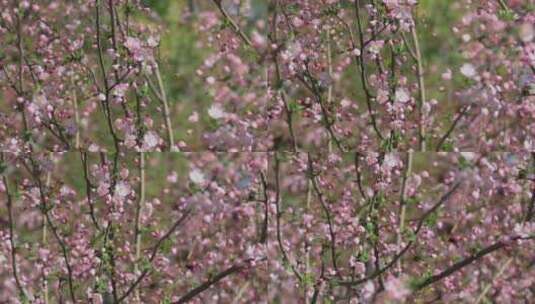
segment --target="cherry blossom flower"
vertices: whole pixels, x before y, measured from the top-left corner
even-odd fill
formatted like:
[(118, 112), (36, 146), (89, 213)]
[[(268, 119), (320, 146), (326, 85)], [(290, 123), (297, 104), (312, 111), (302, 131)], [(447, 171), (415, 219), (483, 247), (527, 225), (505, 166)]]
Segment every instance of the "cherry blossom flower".
[(385, 293), (386, 291), (388, 297), (394, 300), (398, 300), (399, 301), (404, 300), (409, 294), (410, 296), (411, 291), (406, 284), (406, 283), (403, 279), (391, 276), (385, 282)]
[(395, 101), (398, 102), (402, 103), (406, 103), (411, 100), (409, 99), (411, 98), (409, 93), (406, 89), (402, 88), (398, 88), (395, 93)]
[(208, 109), (208, 115), (214, 119), (218, 120), (226, 117), (227, 113), (225, 113), (223, 109), (220, 105), (214, 104)]
[(198, 169), (195, 168), (191, 170), (189, 174), (189, 178), (193, 183), (198, 184), (200, 185), (205, 183), (205, 175)]
[(472, 64), (469, 63), (465, 63), (460, 69), (461, 74), (469, 78), (474, 78), (477, 74), (477, 72), (475, 68)]
[(143, 149), (148, 150), (155, 148), (159, 143), (159, 136), (154, 132), (150, 131), (145, 134), (143, 138)]

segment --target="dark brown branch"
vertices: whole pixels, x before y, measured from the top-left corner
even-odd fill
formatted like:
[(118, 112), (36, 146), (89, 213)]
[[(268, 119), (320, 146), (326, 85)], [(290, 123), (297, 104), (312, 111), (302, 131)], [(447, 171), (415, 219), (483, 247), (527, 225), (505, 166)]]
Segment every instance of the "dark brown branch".
[(367, 199), (367, 196), (363, 190), (362, 181), (362, 176), (360, 170), (360, 154), (359, 152), (355, 152), (354, 161), (354, 165), (356, 176), (356, 178), (358, 189), (362, 197), (362, 198)]
[(534, 216), (535, 212), (535, 186), (534, 189), (532, 191), (531, 200), (526, 214), (525, 221), (528, 222), (532, 220)]
[(105, 93), (104, 91), (105, 98), (102, 102), (103, 110), (106, 117), (107, 123), (110, 133), (112, 136), (116, 152), (118, 153), (119, 149), (119, 142), (120, 140), (117, 135), (114, 128), (111, 110), (109, 106), (110, 100), (110, 85), (108, 82), (106, 69), (104, 64), (102, 47), (101, 42), (100, 0), (95, 0), (95, 14), (96, 38), (97, 50), (99, 65), (102, 75), (104, 85)]
[[(321, 114), (324, 126), (331, 139), (332, 139), (339, 150), (343, 153), (346, 152), (340, 141), (336, 135), (333, 128), (334, 120), (329, 119), (329, 114), (325, 104), (323, 98), (320, 88), (318, 88), (316, 79), (314, 79), (307, 66), (307, 70), (301, 75), (296, 75), (296, 77), (312, 94), (315, 98), (317, 103), (320, 105)], [(306, 80), (310, 80), (310, 83)]]
[[(443, 279), (469, 265), (475, 261), (493, 252), (506, 247), (510, 245), (512, 242), (499, 241), (495, 243), (460, 261), (438, 274), (432, 276), (428, 278), (424, 281), (417, 285), (415, 289), (418, 290), (422, 289), (430, 285)], [(524, 240), (531, 239), (534, 237), (527, 237), (514, 236), (511, 241)]]
[(264, 214), (264, 218), (262, 230), (259, 243), (266, 243), (267, 240), (268, 228), (269, 204), (269, 199), (267, 191), (268, 188), (267, 181), (266, 177), (264, 173), (261, 173), (261, 181), (263, 189)]
[(336, 244), (336, 235), (334, 231), (331, 213), (324, 198), (324, 196), (319, 187), (316, 180), (316, 177), (313, 171), (313, 166), (312, 159), (310, 153), (308, 153), (308, 170), (309, 178), (311, 181), (314, 190), (318, 198), (326, 216), (330, 235), (330, 242), (331, 256), (333, 267), (337, 275), (341, 275), (337, 265)]
[(366, 96), (366, 103), (369, 115), (370, 115), (372, 125), (375, 132), (380, 140), (382, 140), (383, 136), (378, 128), (375, 115), (373, 111), (371, 103), (373, 97), (370, 91), (368, 86), (366, 69), (364, 59), (365, 52), (364, 51), (365, 42), (364, 41), (364, 36), (360, 14), (360, 1), (356, 0), (354, 3), (355, 9), (355, 16), (357, 20), (359, 38), (360, 44), (360, 48), (361, 54), (356, 58), (359, 62), (361, 78), (362, 85)]
[(96, 218), (93, 203), (92, 204), (91, 191), (92, 185), (89, 179), (88, 172), (88, 159), (87, 152), (80, 152), (81, 156), (81, 160), (83, 168), (84, 177), (86, 188), (86, 195), (88, 203), (90, 209), (90, 213), (91, 219), (95, 227), (98, 231), (101, 231), (101, 227), (100, 227)]
[(470, 109), (471, 108), (469, 105), (462, 108), (450, 127), (449, 127), (447, 131), (440, 140), (435, 150), (439, 152), (445, 142), (457, 126), (459, 122), (467, 113)]
[(248, 264), (252, 261), (248, 260), (241, 264), (236, 264), (232, 266), (217, 274), (203, 283), (197, 287), (193, 289), (188, 292), (177, 301), (172, 304), (180, 304), (187, 303), (201, 293), (228, 276), (246, 269), (250, 267)]
[(38, 187), (41, 206), (40, 206), (42, 214), (44, 215), (48, 225), (51, 229), (56, 240), (61, 249), (63, 257), (65, 261), (67, 272), (68, 277), (67, 278), (70, 295), (72, 302), (76, 304), (73, 281), (73, 275), (67, 248), (67, 246), (64, 241), (59, 234), (58, 228), (53, 223), (49, 213), (49, 207), (47, 201), (47, 197), (45, 194), (45, 190), (39, 175), (40, 171), (31, 154), (30, 153), (29, 160), (31, 164), (31, 168), (25, 166), (26, 169), (28, 169), (32, 177), (36, 183)]
[[(531, 200), (528, 207), (525, 218), (525, 222), (530, 222), (533, 218), (535, 214), (535, 183), (532, 182), (532, 191)], [(532, 168), (535, 168), (535, 152), (532, 152), (531, 155), (533, 166)]]

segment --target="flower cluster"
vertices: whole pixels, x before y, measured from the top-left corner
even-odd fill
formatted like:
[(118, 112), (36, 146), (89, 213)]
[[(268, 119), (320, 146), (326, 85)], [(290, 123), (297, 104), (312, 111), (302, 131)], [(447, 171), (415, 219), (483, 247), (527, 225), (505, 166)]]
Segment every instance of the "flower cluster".
[(367, 0), (208, 0), (204, 1), (78, 0), (0, 0), (0, 265), (0, 303), (114, 303), (458, 303), (529, 303), (535, 296), (533, 249), (535, 230), (535, 7), (530, 0), (493, 1)]

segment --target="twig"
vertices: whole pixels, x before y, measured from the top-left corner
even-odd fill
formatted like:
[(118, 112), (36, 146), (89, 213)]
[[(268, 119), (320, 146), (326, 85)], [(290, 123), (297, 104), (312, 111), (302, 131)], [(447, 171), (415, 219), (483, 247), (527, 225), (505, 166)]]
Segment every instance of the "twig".
[(173, 130), (170, 115), (170, 111), (167, 96), (163, 84), (158, 64), (155, 64), (155, 71), (157, 79), (160, 92), (161, 100), (164, 110), (164, 116), (167, 133), (169, 147), (169, 151), (174, 151), (175, 148)]
[[(329, 81), (328, 79), (327, 100), (327, 106), (331, 106), (332, 101), (333, 89), (332, 80), (333, 74), (332, 59), (331, 40), (330, 29), (327, 29), (327, 53), (328, 71)], [(332, 148), (333, 138), (331, 137), (329, 141), (328, 148), (328, 152), (332, 154)]]
[(73, 95), (72, 93), (73, 101), (72, 99), (75, 122), (76, 127), (75, 142), (75, 149), (78, 150), (80, 149), (80, 125), (81, 127), (80, 121), (77, 96), (76, 89), (75, 85), (74, 87), (74, 82), (71, 77), (71, 83), (73, 87)]
[[(399, 228), (397, 238), (397, 242), (398, 246), (401, 246), (403, 236), (403, 232), (405, 228), (406, 206), (406, 198), (407, 194), (406, 187), (407, 181), (410, 176), (412, 172), (413, 155), (413, 151), (409, 151), (407, 154), (407, 158), (405, 171), (402, 180), (401, 192), (400, 197), (400, 211)], [(401, 261), (401, 257), (398, 262), (398, 271), (401, 273), (402, 266)]]
[(89, 171), (88, 164), (88, 157), (87, 152), (80, 152), (81, 160), (83, 168), (83, 173), (85, 182), (86, 190), (87, 203), (88, 203), (90, 211), (90, 216), (93, 224), (97, 230), (97, 231), (101, 231), (102, 230), (96, 218), (95, 212), (91, 196), (92, 186), (90, 181), (89, 178), (88, 169)]
[(356, 0), (354, 3), (355, 10), (355, 14), (357, 21), (359, 41), (360, 41), (360, 49), (361, 53), (360, 56), (356, 56), (359, 63), (361, 77), (361, 81), (366, 97), (366, 103), (369, 115), (370, 115), (372, 125), (375, 132), (380, 140), (382, 140), (383, 136), (378, 128), (374, 111), (373, 111), (371, 103), (372, 95), (369, 89), (368, 84), (366, 69), (364, 59), (365, 50), (364, 49), (365, 44), (364, 40), (364, 36), (361, 19), (360, 12), (360, 0)]
[(265, 175), (262, 171), (261, 175), (261, 180), (263, 191), (262, 189), (263, 193), (264, 199), (263, 197), (264, 207), (264, 217), (261, 235), (260, 238), (260, 243), (266, 243), (267, 239), (268, 230), (268, 226), (269, 204), (268, 189), (267, 180)]
[(245, 261), (245, 264), (236, 264), (232, 266), (217, 274), (203, 283), (197, 287), (193, 289), (188, 292), (177, 301), (173, 302), (173, 304), (180, 304), (187, 303), (197, 296), (199, 294), (225, 278), (235, 273), (243, 270), (248, 268), (250, 266), (246, 265), (251, 261)]
[(244, 293), (248, 287), (249, 287), (250, 283), (249, 281), (246, 281), (239, 289), (237, 294), (233, 300), (232, 304), (236, 304), (241, 303), (240, 301)]
[[(308, 239), (308, 233), (309, 233), (308, 229), (305, 224), (305, 227), (304, 245), (305, 257), (305, 271), (304, 269), (305, 276), (308, 276), (308, 274), (310, 267), (310, 245)], [(312, 187), (313, 189), (312, 181), (308, 178), (307, 185), (306, 208), (305, 212), (308, 213), (310, 210), (312, 199)], [(305, 282), (304, 287), (304, 292), (305, 304), (309, 304), (308, 295), (308, 282)]]
[(333, 224), (332, 216), (324, 198), (324, 196), (319, 187), (317, 183), (316, 178), (313, 171), (313, 166), (312, 159), (310, 153), (307, 153), (308, 163), (308, 171), (309, 179), (312, 183), (313, 189), (320, 202), (321, 206), (324, 211), (327, 221), (329, 230), (330, 238), (330, 242), (331, 256), (333, 267), (339, 277), (341, 275), (337, 265), (337, 259), (336, 261), (337, 256), (336, 251), (336, 235), (334, 231)]
[[(48, 279), (44, 272), (43, 273), (43, 294), (45, 304), (49, 304), (48, 280)], [(43, 249), (44, 248), (46, 248), (48, 244), (47, 237), (47, 223), (46, 218), (43, 214), (42, 242)], [(45, 185), (47, 188), (50, 186), (51, 178), (51, 172), (50, 170), (47, 174), (46, 178)], [(50, 153), (51, 158), (52, 157), (52, 153)]]
[(426, 132), (425, 125), (424, 108), (426, 101), (426, 93), (424, 77), (424, 72), (421, 53), (417, 32), (416, 25), (416, 21), (415, 24), (410, 27), (411, 33), (414, 43), (414, 50), (416, 57), (417, 69), (417, 73), (419, 93), (419, 100), (418, 104), (419, 114), (419, 133), (420, 151), (425, 152), (426, 150)]
[(359, 152), (355, 152), (354, 161), (354, 165), (356, 176), (357, 186), (362, 198), (367, 199), (367, 195), (366, 194), (363, 190), (362, 181), (362, 176), (360, 170), (360, 158), (361, 154)]
[(502, 264), (498, 271), (494, 276), (491, 282), (487, 284), (481, 293), (478, 297), (475, 302), (475, 304), (479, 304), (481, 302), (492, 286), (493, 281), (494, 281), (503, 274), (503, 273), (507, 268), (511, 262), (512, 262), (513, 258), (508, 258), (505, 263)]
[[(139, 190), (140, 194), (136, 206), (135, 231), (134, 230), (135, 238), (135, 256), (134, 273), (139, 273), (139, 264), (141, 256), (141, 242), (140, 219), (145, 199), (145, 157), (144, 152), (139, 152), (139, 173), (140, 179)], [(136, 287), (134, 295), (134, 299), (138, 304), (140, 301), (140, 291)]]
[[(4, 172), (2, 178), (7, 198), (7, 202), (9, 231), (9, 239), (11, 251), (11, 262), (13, 274), (17, 288), (19, 291), (20, 295), (28, 299), (28, 295), (27, 292), (22, 285), (18, 276), (17, 262), (16, 258), (17, 252), (17, 248), (15, 242), (14, 230), (15, 222), (14, 224), (12, 205), (13, 204), (12, 199), (12, 193), (11, 195), (7, 177)], [(4, 160), (4, 152), (1, 155), (3, 162)]]
[(32, 177), (37, 184), (38, 187), (41, 206), (40, 207), (41, 211), (45, 217), (48, 225), (61, 249), (63, 257), (65, 261), (67, 272), (68, 277), (67, 278), (70, 295), (72, 302), (76, 303), (75, 295), (74, 290), (72, 269), (69, 258), (68, 253), (67, 247), (64, 241), (60, 236), (57, 227), (53, 223), (49, 213), (49, 208), (47, 202), (47, 197), (41, 180), (39, 174), (39, 170), (32, 156), (30, 155), (29, 159), (32, 166), (31, 168), (26, 167), (30, 172)]
[[(331, 140), (335, 143), (340, 152), (344, 153), (345, 150), (340, 141), (337, 137), (333, 129), (334, 121), (329, 118), (329, 114), (326, 106), (324, 103), (322, 95), (320, 88), (318, 88), (316, 78), (315, 80), (306, 65), (307, 70), (305, 71), (304, 76), (296, 75), (296, 78), (315, 96), (316, 102), (320, 105), (321, 113), (322, 118), (324, 126), (329, 135)], [(310, 83), (308, 82), (306, 78), (310, 79)]]
[[(524, 221), (527, 222), (528, 222), (532, 221), (535, 214), (535, 183), (532, 183), (532, 189), (531, 200), (528, 207)], [(532, 161), (533, 167), (531, 168), (535, 168), (535, 152), (531, 152)]]
[(510, 9), (507, 4), (506, 4), (504, 0), (498, 0), (499, 4), (502, 9), (506, 11), (510, 11)]
[(409, 42), (408, 39), (403, 31), (401, 31), (401, 35), (405, 45), (406, 46), (409, 53), (413, 60), (416, 61), (418, 60), (417, 56), (415, 52), (412, 48), (412, 47)]
[[(445, 270), (439, 273), (428, 278), (416, 286), (415, 289), (418, 290), (422, 289), (434, 283), (443, 279), (465, 267), (469, 265), (475, 261), (493, 252), (508, 246), (511, 243), (503, 241), (499, 241), (495, 243), (460, 261), (454, 264)], [(530, 237), (524, 237), (516, 236), (511, 239), (511, 241), (524, 240), (533, 239)]]
[(115, 132), (111, 111), (109, 106), (110, 100), (109, 101), (110, 93), (110, 86), (108, 82), (106, 69), (104, 64), (102, 47), (101, 42), (101, 35), (100, 28), (101, 30), (100, 17), (100, 0), (95, 0), (95, 11), (96, 19), (95, 17), (97, 51), (98, 57), (99, 65), (103, 79), (105, 92), (104, 91), (105, 98), (102, 102), (103, 110), (107, 120), (107, 123), (110, 133), (112, 136), (116, 152), (117, 154), (119, 151), (119, 139)]
[(445, 142), (457, 126), (459, 122), (466, 114), (470, 109), (472, 107), (469, 105), (464, 107), (463, 107), (455, 119), (452, 124), (444, 135), (440, 140), (436, 148), (436, 152), (440, 152), (440, 150)]
[[(191, 214), (192, 210), (188, 208), (183, 214), (172, 226), (157, 242), (153, 247), (148, 262), (152, 263), (156, 256), (163, 242), (167, 240), (176, 230), (187, 218)], [(117, 299), (116, 303), (119, 303), (126, 299), (137, 287), (148, 273), (150, 272), (150, 268), (146, 268), (137, 278), (124, 294)]]
[(254, 49), (254, 48), (253, 44), (249, 38), (236, 22), (233, 20), (223, 6), (221, 0), (212, 0), (223, 16), (232, 27), (233, 29), (248, 46)]
[[(344, 281), (338, 282), (342, 285), (347, 286), (356, 286), (361, 284), (369, 280), (372, 280), (381, 275), (397, 263), (397, 262), (412, 246), (417, 240), (410, 240), (404, 248), (397, 253), (391, 260), (391, 261), (382, 268), (377, 270), (371, 274), (361, 279), (357, 280), (348, 281)], [(452, 186), (453, 187), (441, 197), (435, 205), (434, 205), (427, 211), (421, 216), (416, 228), (413, 232), (415, 238), (417, 236), (424, 224), (427, 218), (433, 213), (449, 199), (456, 191), (460, 186), (462, 182), (458, 182)]]
[[(22, 23), (20, 19), (21, 18), (17, 13), (17, 46), (19, 59), (18, 64), (18, 89), (17, 91), (20, 97), (24, 97), (23, 65), (24, 55), (23, 41), (22, 28)], [(24, 132), (26, 134), (31, 134), (29, 130), (28, 122), (26, 117), (25, 108), (23, 104), (21, 104), (16, 107), (20, 113), (22, 117)], [(30, 143), (29, 147), (32, 149), (32, 145)]]

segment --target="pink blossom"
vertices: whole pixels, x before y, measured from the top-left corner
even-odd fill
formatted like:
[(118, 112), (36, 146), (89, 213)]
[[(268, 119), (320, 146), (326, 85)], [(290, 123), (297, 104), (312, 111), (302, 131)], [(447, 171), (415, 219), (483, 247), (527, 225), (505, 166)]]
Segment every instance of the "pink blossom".
[(403, 300), (412, 293), (411, 292), (411, 291), (406, 284), (406, 282), (402, 279), (395, 277), (391, 276), (386, 280), (385, 285), (385, 293), (386, 291), (388, 297), (394, 300)]

